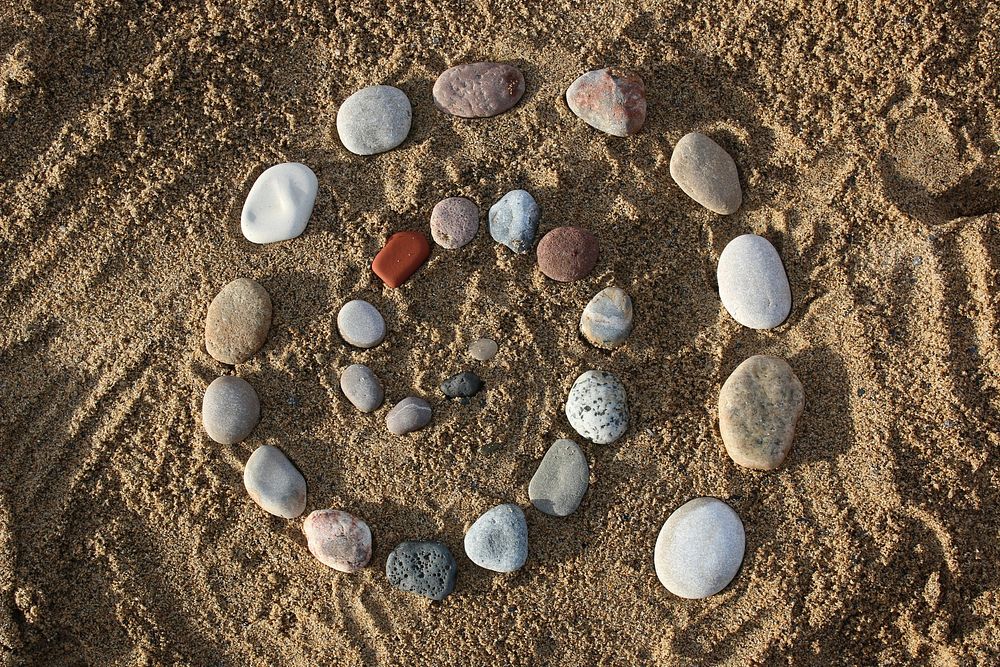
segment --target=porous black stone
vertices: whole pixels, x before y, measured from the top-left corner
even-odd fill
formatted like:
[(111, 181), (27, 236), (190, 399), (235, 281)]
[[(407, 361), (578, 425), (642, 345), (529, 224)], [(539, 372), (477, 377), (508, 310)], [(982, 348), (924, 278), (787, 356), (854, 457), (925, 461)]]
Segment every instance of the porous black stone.
[(398, 545), (389, 555), (386, 565), (386, 575), (391, 585), (403, 591), (410, 592), (435, 600), (441, 600), (453, 591), (457, 570), (457, 564), (447, 547), (439, 542), (425, 541), (407, 541)]
[(440, 387), (441, 391), (449, 398), (466, 397), (470, 397), (479, 392), (483, 385), (482, 381), (474, 372), (466, 371), (457, 374), (449, 378), (442, 383)]

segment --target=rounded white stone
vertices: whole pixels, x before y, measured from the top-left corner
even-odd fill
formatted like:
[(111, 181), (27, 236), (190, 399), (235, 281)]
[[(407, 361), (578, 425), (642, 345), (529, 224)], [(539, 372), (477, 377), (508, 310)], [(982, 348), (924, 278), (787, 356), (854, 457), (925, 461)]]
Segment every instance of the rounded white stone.
[(476, 520), (465, 535), (464, 544), (466, 553), (473, 562), (483, 568), (498, 572), (510, 572), (520, 569), (526, 561), (528, 554), (528, 534), (526, 520), (523, 510), (515, 504), (503, 504), (491, 508)]
[(344, 340), (351, 345), (365, 349), (375, 347), (385, 339), (386, 327), (383, 317), (373, 305), (363, 300), (353, 300), (343, 305), (338, 314), (337, 321), (338, 330)]
[(277, 448), (269, 445), (262, 445), (256, 449), (247, 461), (244, 472), (244, 483), (249, 495), (264, 510), (274, 515), (289, 519), (300, 516), (305, 509), (306, 497), (306, 483), (304, 478), (287, 457)]
[(268, 168), (257, 178), (248, 195), (241, 214), (241, 229), (245, 237), (253, 243), (264, 244), (296, 238), (304, 231), (312, 211), (318, 188), (317, 177), (309, 167), (300, 163), (283, 163)]
[(572, 427), (582, 436), (597, 444), (609, 444), (618, 439), (628, 428), (629, 416), (626, 393), (624, 387), (616, 377), (609, 372), (590, 370), (580, 375), (571, 388), (565, 407), (565, 413)]
[(259, 421), (260, 407), (258, 396), (253, 387), (244, 379), (233, 376), (220, 376), (207, 386), (203, 399), (202, 410), (203, 426), (211, 439), (221, 444), (234, 444), (243, 440), (251, 433)]
[(745, 326), (755, 329), (769, 329), (779, 326), (788, 318), (791, 308), (791, 294), (788, 279), (780, 257), (772, 244), (762, 237), (749, 234), (739, 236), (730, 241), (720, 255), (717, 272), (720, 300), (733, 319)]
[(394, 87), (383, 85), (376, 85), (364, 88), (356, 92), (345, 100), (338, 111), (336, 119), (337, 130), (341, 141), (348, 150), (359, 155), (372, 155), (390, 150), (401, 144), (406, 138), (411, 127), (412, 111), (411, 105), (404, 91)]
[(606, 349), (616, 348), (624, 342), (632, 330), (633, 318), (633, 308), (631, 299), (625, 291), (617, 287), (607, 287), (596, 294), (586, 306), (581, 316), (580, 331), (593, 345)]

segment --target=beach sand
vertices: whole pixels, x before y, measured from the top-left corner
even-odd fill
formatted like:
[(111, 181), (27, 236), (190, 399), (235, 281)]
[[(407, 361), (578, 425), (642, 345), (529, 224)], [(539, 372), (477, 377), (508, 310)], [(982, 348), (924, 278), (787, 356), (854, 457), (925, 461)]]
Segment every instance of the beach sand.
[[(0, 640), (3, 665), (504, 665), (991, 664), (1000, 638), (1000, 417), (1000, 300), (1000, 4), (983, 0), (947, 10), (908, 0), (879, 8), (835, 3), (536, 3), (542, 10), (505, 3), (127, 2), (7, 2), (0, 10)], [(786, 465), (769, 474), (738, 468), (726, 455), (716, 423), (718, 392), (731, 370), (753, 353), (785, 357), (805, 387), (806, 406)], [(580, 442), (592, 466), (591, 487), (577, 513), (560, 520), (530, 508), (526, 486), (546, 448), (558, 437), (574, 437), (562, 408), (574, 377), (591, 367), (616, 373), (627, 387), (633, 417), (627, 435), (610, 446)], [(679, 600), (658, 584), (651, 562), (656, 535), (673, 508), (701, 494), (725, 499), (742, 517), (748, 541), (744, 564), (729, 588), (705, 601)], [(267, 442), (284, 450), (308, 479), (308, 510), (337, 507), (364, 517), (375, 535), (371, 565), (356, 576), (336, 573), (308, 554), (301, 525), (263, 513), (242, 488), (242, 466), (254, 448)], [(484, 215), (494, 201), (515, 187), (532, 191), (543, 209), (540, 233), (568, 223), (594, 230), (603, 245), (596, 271), (579, 283), (557, 284), (488, 237)], [(765, 235), (780, 250), (792, 287), (793, 313), (782, 327), (761, 333), (736, 324), (720, 305), (714, 273), (728, 240), (749, 232)], [(282, 161), (304, 161), (318, 174), (319, 194), (307, 231), (292, 242), (256, 247), (241, 236), (238, 217), (247, 191), (263, 168)], [(455, 194), (478, 202), (484, 224), (473, 243), (455, 252), (434, 247), (429, 262), (399, 290), (383, 288), (369, 264), (390, 232), (428, 229), (433, 204)], [(242, 275), (263, 283), (274, 302), (274, 322), (263, 350), (235, 370), (215, 362), (203, 349), (206, 308), (223, 284)], [(611, 64), (634, 70), (645, 80), (650, 114), (643, 132), (626, 140), (599, 134), (570, 113), (562, 94), (581, 72)], [(528, 91), (514, 110), (489, 120), (461, 120), (434, 109), (430, 87), (450, 65), (479, 60), (511, 62), (524, 71)], [(336, 138), (336, 108), (354, 90), (379, 82), (400, 87), (413, 101), (413, 128), (401, 148), (371, 158), (349, 154)], [(689, 130), (710, 134), (739, 166), (745, 204), (734, 216), (716, 216), (686, 197), (668, 176), (672, 145)], [(462, 550), (463, 530), (483, 511), (505, 501), (527, 509), (531, 555), (522, 571), (502, 576), (473, 566)], [(405, 539), (441, 539), (459, 561), (456, 592), (435, 605), (389, 587), (383, 570), (388, 552)], [(212, 443), (199, 423), (203, 390), (217, 375), (235, 373), (251, 382), (261, 397), (262, 421), (247, 441), (231, 447)], [(593, 294), (612, 283), (627, 289), (635, 303), (635, 330), (625, 346), (611, 353), (591, 348), (576, 331), (581, 310)], [(391, 332), (370, 352), (347, 347), (336, 331), (337, 308), (356, 297), (380, 308)], [(339, 391), (339, 370), (352, 363), (368, 363), (384, 381), (388, 403), (371, 416), (356, 413)], [(387, 434), (383, 415), (411, 392), (432, 400), (433, 426), (404, 438)], [(467, 406), (442, 400), (439, 382), (466, 368), (481, 374), (487, 388)], [(489, 363), (472, 360), (466, 346), (481, 335), (497, 339), (501, 352)]]

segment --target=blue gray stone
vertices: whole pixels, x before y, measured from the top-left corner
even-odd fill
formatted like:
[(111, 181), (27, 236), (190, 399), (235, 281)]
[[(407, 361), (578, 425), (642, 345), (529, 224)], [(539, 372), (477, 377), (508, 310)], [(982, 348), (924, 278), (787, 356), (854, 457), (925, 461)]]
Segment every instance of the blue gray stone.
[(524, 564), (528, 555), (528, 539), (526, 519), (521, 508), (513, 504), (502, 504), (492, 508), (479, 517), (465, 535), (464, 543), (467, 556), (476, 564), (483, 568), (498, 572), (510, 572), (520, 569)]
[(490, 233), (493, 239), (520, 254), (529, 252), (533, 245), (541, 214), (540, 208), (532, 196), (526, 190), (514, 190), (507, 193), (491, 207), (488, 215)]
[(361, 364), (353, 364), (345, 369), (341, 375), (340, 386), (345, 396), (361, 412), (369, 413), (380, 407), (384, 399), (384, 390), (378, 378), (370, 368)]
[(339, 137), (346, 148), (353, 153), (361, 155), (372, 155), (390, 150), (401, 144), (406, 138), (410, 130), (412, 117), (412, 107), (405, 93), (397, 88), (384, 85), (377, 85), (364, 88), (354, 93), (344, 101), (337, 113), (336, 124)]

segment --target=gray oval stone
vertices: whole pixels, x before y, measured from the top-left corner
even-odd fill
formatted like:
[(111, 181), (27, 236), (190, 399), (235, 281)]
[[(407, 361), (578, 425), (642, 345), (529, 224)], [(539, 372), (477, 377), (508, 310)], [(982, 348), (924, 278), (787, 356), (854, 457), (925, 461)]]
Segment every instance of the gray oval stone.
[(470, 344), (469, 349), (470, 355), (475, 359), (479, 361), (486, 361), (491, 359), (498, 353), (498, 345), (494, 340), (483, 338), (477, 340)]
[(584, 309), (580, 323), (580, 331), (591, 344), (604, 349), (613, 349), (623, 344), (632, 330), (633, 318), (632, 301), (625, 291), (617, 287), (607, 287), (594, 296)]
[(386, 415), (386, 427), (393, 435), (403, 435), (423, 428), (430, 423), (432, 416), (432, 409), (428, 402), (421, 398), (410, 396), (397, 403)]
[(366, 349), (375, 347), (384, 340), (386, 333), (386, 327), (384, 319), (377, 309), (367, 301), (357, 299), (348, 302), (342, 306), (338, 314), (337, 324), (340, 335), (348, 343), (357, 347)]
[(290, 519), (297, 517), (304, 512), (306, 500), (306, 483), (304, 478), (287, 457), (278, 448), (263, 444), (253, 452), (246, 464), (244, 472), (244, 483), (250, 497), (267, 512), (277, 516)]
[(747, 234), (735, 238), (727, 244), (719, 258), (717, 276), (720, 298), (724, 306), (734, 320), (745, 326), (755, 329), (769, 329), (779, 326), (788, 318), (791, 308), (791, 295), (789, 283), (781, 259), (773, 245), (763, 237)]
[(483, 385), (482, 380), (474, 373), (470, 371), (465, 371), (450, 377), (443, 382), (440, 387), (441, 391), (449, 398), (466, 397), (470, 397), (479, 392)]
[(589, 486), (589, 466), (586, 458), (579, 446), (571, 440), (560, 439), (555, 441), (545, 454), (536, 472), (529, 482), (528, 490), (529, 498), (534, 506), (544, 513), (555, 516), (566, 516), (574, 512), (578, 507)]
[(449, 197), (438, 202), (432, 210), (430, 224), (432, 237), (437, 244), (446, 249), (457, 249), (472, 241), (479, 229), (479, 207), (469, 199), (461, 197)]
[(407, 541), (400, 544), (390, 553), (386, 563), (386, 575), (391, 585), (400, 590), (417, 594), (432, 600), (442, 600), (453, 591), (457, 572), (457, 564), (447, 547), (439, 542), (425, 541)]
[(572, 427), (582, 436), (597, 444), (609, 444), (618, 439), (628, 428), (629, 416), (626, 393), (624, 387), (614, 375), (609, 372), (590, 370), (579, 376), (572, 386), (565, 407), (567, 417)]
[(716, 213), (726, 215), (736, 212), (742, 203), (742, 194), (736, 165), (731, 156), (713, 140), (702, 134), (693, 132), (686, 135), (679, 140), (673, 150), (669, 166), (671, 177), (686, 194), (703, 206)]
[(498, 572), (510, 572), (520, 569), (524, 564), (528, 555), (528, 539), (526, 519), (521, 508), (513, 504), (502, 504), (492, 508), (479, 517), (465, 534), (464, 545), (467, 556), (476, 564), (483, 568)]
[(383, 85), (376, 85), (364, 88), (356, 92), (345, 100), (338, 111), (336, 119), (337, 131), (342, 142), (349, 151), (361, 155), (372, 155), (390, 150), (401, 144), (406, 138), (411, 127), (412, 111), (411, 105), (404, 91), (394, 87)]
[(370, 368), (361, 364), (353, 364), (345, 369), (341, 375), (340, 384), (342, 391), (347, 399), (361, 412), (370, 413), (380, 407), (384, 399), (384, 390), (378, 378)]
[(269, 295), (261, 285), (248, 278), (239, 278), (224, 286), (210, 304), (207, 314), (205, 328), (206, 349), (211, 356), (222, 363), (235, 364), (245, 362), (262, 347), (267, 337), (272, 317), (272, 304)]
[(711, 497), (699, 497), (686, 503), (673, 512), (664, 524), (658, 536), (654, 551), (654, 565), (659, 581), (672, 593), (682, 598), (699, 599), (714, 595), (727, 586), (735, 576), (743, 560), (745, 548), (745, 534), (743, 524), (736, 512), (726, 503)]
[(490, 208), (488, 216), (490, 233), (493, 239), (520, 254), (526, 253), (531, 250), (537, 230), (541, 213), (539, 206), (532, 196), (526, 190), (514, 190), (507, 193)]
[(242, 378), (231, 376), (223, 376), (215, 379), (207, 388), (204, 395), (202, 407), (203, 426), (211, 439), (222, 444), (233, 444), (244, 440), (254, 429), (260, 419), (260, 406), (257, 393), (249, 383)]
[(720, 432), (728, 454), (739, 465), (753, 469), (772, 470), (781, 465), (791, 448), (796, 423), (804, 408), (804, 392), (800, 382), (786, 361), (772, 356), (756, 355), (747, 359), (737, 367), (722, 386), (719, 398), (719, 414)]
[(432, 94), (436, 106), (443, 111), (464, 118), (481, 118), (493, 116), (505, 112), (517, 104), (525, 91), (525, 82), (522, 74), (518, 68), (508, 64), (489, 62), (480, 62), (455, 65), (440, 75), (433, 86)]

